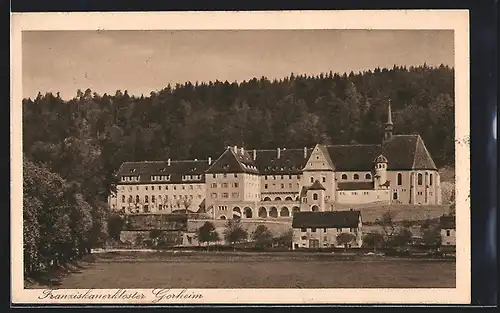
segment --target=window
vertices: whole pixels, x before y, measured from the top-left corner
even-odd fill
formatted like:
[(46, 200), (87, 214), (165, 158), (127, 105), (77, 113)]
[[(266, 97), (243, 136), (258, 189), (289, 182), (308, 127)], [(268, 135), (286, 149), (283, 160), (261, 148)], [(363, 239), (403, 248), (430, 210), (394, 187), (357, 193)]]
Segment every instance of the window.
[(367, 173), (365, 176), (365, 179), (369, 180), (370, 178), (371, 180), (371, 174)]
[(397, 200), (398, 198), (398, 194), (399, 193), (395, 192), (393, 194), (393, 200)]
[(183, 185), (181, 186), (182, 190), (185, 190), (185, 186)]
[(176, 190), (176, 186), (173, 186), (173, 190)]
[(234, 183), (234, 187), (237, 188), (239, 187), (239, 184), (238, 183)]
[(215, 179), (216, 178), (216, 174), (213, 174), (213, 178)]
[(158, 186), (158, 189), (161, 190), (162, 190), (162, 186)]
[(151, 186), (151, 190), (154, 190), (154, 186)]
[(264, 187), (266, 189), (268, 189), (268, 184), (265, 184)]
[(145, 186), (145, 190), (147, 191), (148, 190), (148, 186)]
[(301, 228), (301, 232), (305, 232), (308, 230), (305, 228)]
[(353, 177), (354, 180), (358, 180), (359, 179), (359, 175), (358, 174), (354, 174)]
[(446, 236), (450, 236), (451, 234), (450, 230), (446, 230)]
[(128, 201), (128, 203), (132, 203), (133, 202), (133, 198), (132, 195), (130, 195)]
[(228, 193), (223, 193), (222, 196), (222, 198), (228, 198), (229, 197)]
[(153, 204), (154, 202), (155, 204), (155, 200), (156, 200), (154, 195), (153, 195), (151, 200)]
[(314, 178), (312, 176), (310, 180), (311, 182), (312, 184), (314, 182)]
[(343, 174), (341, 178), (343, 180), (347, 180), (347, 175), (345, 174)]
[(292, 186), (292, 183), (289, 183), (288, 185), (288, 189), (289, 187), (291, 190)]
[(303, 240), (307, 240), (307, 236), (302, 236), (301, 239)]
[(120, 202), (125, 203), (125, 195), (122, 195), (122, 201)]
[(400, 185), (398, 186), (402, 185), (402, 175), (403, 174), (399, 173), (397, 175), (397, 185)]
[(292, 179), (292, 175), (289, 175), (289, 179)]
[(281, 184), (281, 189), (284, 189), (284, 184)]
[(315, 192), (313, 195), (313, 200), (318, 200), (318, 196)]
[(326, 177), (322, 177), (323, 184), (324, 183), (326, 182)]
[(222, 186), (223, 188), (227, 188), (228, 186), (228, 184), (227, 183), (223, 183)]
[(232, 193), (232, 197), (234, 198), (238, 198), (239, 197), (239, 193), (235, 192), (236, 193)]
[(316, 232), (316, 228), (311, 228), (311, 232)]
[(145, 203), (148, 203), (149, 201), (147, 194), (145, 197)]
[(227, 178), (227, 174), (223, 174), (223, 178)]
[(418, 185), (422, 185), (423, 176), (420, 172), (418, 175), (417, 181), (418, 179)]
[(235, 173), (234, 176), (236, 178), (239, 176)]
[(211, 186), (213, 188), (217, 188), (217, 183), (212, 183)]
[(265, 178), (263, 179), (267, 180), (268, 179), (267, 175), (263, 177)]
[(430, 174), (429, 177), (429, 185), (432, 186), (433, 184), (433, 174)]
[(193, 195), (190, 195), (190, 199), (193, 199)]
[(137, 195), (136, 198), (136, 203), (139, 203), (140, 201), (139, 195)]
[(323, 231), (324, 232), (326, 233), (327, 232), (327, 228), (324, 228)]
[(191, 184), (189, 187), (190, 190), (193, 190), (193, 186)]
[(217, 193), (212, 193), (212, 198), (217, 198)]

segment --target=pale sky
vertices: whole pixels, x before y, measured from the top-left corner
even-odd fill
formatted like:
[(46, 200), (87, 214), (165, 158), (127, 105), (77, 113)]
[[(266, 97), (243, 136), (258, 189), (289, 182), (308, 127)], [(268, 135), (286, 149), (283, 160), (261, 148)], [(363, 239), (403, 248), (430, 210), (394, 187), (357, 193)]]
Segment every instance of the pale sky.
[(403, 65), (421, 65), (425, 62), (431, 66), (442, 64), (454, 66), (453, 31), (443, 30), (433, 31), (423, 30), (276, 30), (208, 31), (34, 31), (23, 32), (23, 97), (35, 97), (38, 92), (60, 92), (62, 98), (69, 99), (75, 96), (77, 89), (89, 89), (100, 94), (114, 94), (117, 89), (126, 90), (131, 94), (148, 96), (151, 92), (178, 83), (215, 80), (241, 81), (263, 76), (273, 79), (286, 77), (292, 73), (314, 75), (331, 71), (340, 73)]

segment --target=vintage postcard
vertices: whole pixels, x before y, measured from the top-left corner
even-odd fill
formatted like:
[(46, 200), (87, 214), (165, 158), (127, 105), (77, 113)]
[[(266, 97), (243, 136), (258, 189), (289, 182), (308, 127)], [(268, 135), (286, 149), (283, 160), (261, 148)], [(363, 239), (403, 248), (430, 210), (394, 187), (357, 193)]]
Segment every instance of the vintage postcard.
[(12, 87), (11, 124), (12, 204), (11, 208), (12, 300), (14, 304), (285, 304), (461, 304), (470, 302), (469, 104), (469, 16), (467, 11), (343, 11), (11, 14), (11, 71)]

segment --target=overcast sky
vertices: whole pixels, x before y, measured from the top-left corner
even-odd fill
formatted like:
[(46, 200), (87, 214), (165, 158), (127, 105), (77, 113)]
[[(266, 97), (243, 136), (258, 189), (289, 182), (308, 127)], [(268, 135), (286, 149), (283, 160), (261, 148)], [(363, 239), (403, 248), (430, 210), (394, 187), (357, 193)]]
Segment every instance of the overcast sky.
[(340, 73), (401, 65), (421, 65), (425, 62), (429, 65), (454, 65), (453, 31), (377, 30), (260, 30), (256, 31), (40, 31), (23, 32), (23, 97), (35, 97), (38, 92), (60, 92), (64, 99), (75, 97), (77, 89), (84, 90), (88, 88), (100, 94), (114, 94), (117, 89), (128, 90), (130, 94), (147, 95), (152, 91), (162, 89), (169, 83), (173, 85), (177, 83), (214, 80), (242, 81), (256, 77), (281, 78), (293, 73), (314, 75), (331, 71)]

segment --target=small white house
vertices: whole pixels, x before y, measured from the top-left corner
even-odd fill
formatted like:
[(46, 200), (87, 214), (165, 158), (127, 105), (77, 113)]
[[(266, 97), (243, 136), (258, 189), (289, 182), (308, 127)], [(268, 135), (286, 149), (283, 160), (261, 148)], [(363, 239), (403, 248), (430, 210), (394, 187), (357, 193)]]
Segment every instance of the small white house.
[(337, 236), (341, 233), (348, 233), (352, 234), (352, 240), (347, 247), (362, 247), (362, 221), (360, 211), (348, 210), (345, 211), (308, 211), (296, 212), (293, 217), (292, 226), (294, 233), (294, 237), (292, 245), (292, 250), (303, 248), (317, 249), (321, 248), (340, 247), (345, 247), (342, 243), (337, 243)]
[(456, 231), (455, 216), (447, 215), (443, 216), (441, 216), (440, 220), (441, 246), (445, 246), (452, 247), (456, 246)]

